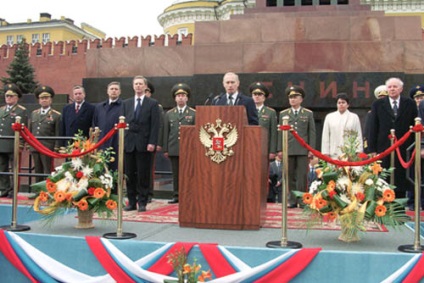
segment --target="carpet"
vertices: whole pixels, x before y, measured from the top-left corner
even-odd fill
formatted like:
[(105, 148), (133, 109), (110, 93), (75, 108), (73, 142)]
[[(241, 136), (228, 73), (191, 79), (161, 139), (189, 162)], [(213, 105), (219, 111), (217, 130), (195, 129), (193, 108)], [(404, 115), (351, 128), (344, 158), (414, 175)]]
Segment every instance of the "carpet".
[[(123, 212), (123, 221), (136, 222), (167, 223), (174, 224), (178, 224), (178, 204), (167, 204), (167, 201), (155, 200), (153, 202), (148, 204), (146, 212), (136, 212), (138, 211)], [(333, 222), (323, 222), (319, 225), (311, 226), (308, 224), (309, 216), (305, 215), (302, 209), (298, 208), (293, 209), (289, 209), (288, 212), (287, 225), (288, 229), (304, 229), (327, 230), (340, 230), (340, 226)], [(265, 222), (262, 228), (281, 228), (281, 219), (282, 211), (281, 204), (274, 204), (268, 203), (267, 206)], [(387, 232), (388, 230), (384, 226), (374, 223), (368, 223), (366, 226), (368, 232)]]

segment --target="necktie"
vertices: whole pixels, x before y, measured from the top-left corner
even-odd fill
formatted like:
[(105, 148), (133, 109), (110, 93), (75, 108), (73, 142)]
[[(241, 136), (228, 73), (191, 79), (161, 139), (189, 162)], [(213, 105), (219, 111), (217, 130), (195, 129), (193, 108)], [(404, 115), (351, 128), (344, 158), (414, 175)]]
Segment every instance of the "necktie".
[(182, 109), (179, 109), (179, 116), (181, 117), (183, 113)]
[(233, 100), (232, 94), (230, 94), (229, 97), (229, 103), (227, 103), (231, 106), (233, 106), (234, 105)]
[(9, 112), (10, 110), (10, 106), (7, 106), (7, 107), (6, 111)]
[(47, 111), (43, 110), (41, 112), (42, 115), (46, 114), (46, 112)]
[(80, 104), (76, 104), (76, 108), (75, 112), (78, 113), (80, 108)]
[(393, 111), (395, 116), (397, 116), (397, 113), (398, 109), (397, 102), (395, 99), (393, 102)]
[(294, 116), (297, 117), (298, 115), (298, 111), (296, 109), (294, 112)]
[(137, 118), (139, 115), (141, 107), (141, 98), (137, 98), (137, 103), (135, 111), (135, 117)]
[(277, 167), (280, 171), (281, 167), (281, 162), (279, 161), (275, 162), (277, 163)]

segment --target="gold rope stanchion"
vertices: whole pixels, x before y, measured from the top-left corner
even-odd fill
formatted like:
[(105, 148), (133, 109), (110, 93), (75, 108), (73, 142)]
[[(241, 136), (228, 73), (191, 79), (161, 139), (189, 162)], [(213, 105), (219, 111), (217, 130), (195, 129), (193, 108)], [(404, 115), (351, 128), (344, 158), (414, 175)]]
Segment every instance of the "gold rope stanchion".
[[(30, 230), (30, 227), (26, 225), (17, 225), (17, 207), (18, 203), (17, 198), (19, 187), (19, 169), (20, 163), (19, 165), (20, 149), (19, 143), (20, 137), (20, 132), (15, 130), (14, 139), (14, 147), (13, 170), (13, 189), (12, 212), (12, 220), (10, 226), (0, 226), (0, 229), (17, 232)], [(21, 124), (21, 117), (16, 115), (15, 122), (17, 124)]]
[[(390, 168), (395, 168), (395, 156), (396, 152), (394, 151), (392, 151), (390, 155)], [(395, 131), (396, 130), (392, 129), (390, 131), (390, 136), (391, 146), (393, 146), (395, 139)], [(394, 185), (394, 171), (392, 171), (390, 177), (390, 184), (393, 185)]]
[[(113, 239), (126, 239), (135, 238), (137, 235), (133, 233), (123, 232), (122, 225), (122, 215), (123, 195), (123, 191), (124, 169), (124, 138), (125, 130), (124, 128), (120, 128), (118, 133), (119, 137), (118, 146), (118, 195), (117, 218), (117, 233), (107, 233), (103, 235), (104, 238)], [(120, 115), (119, 119), (119, 123), (125, 123), (125, 117)]]
[[(421, 132), (417, 131), (415, 134), (415, 161), (414, 159), (415, 165), (414, 172), (415, 176), (414, 181), (415, 182), (414, 187), (415, 197), (414, 202), (415, 207), (414, 224), (415, 236), (413, 245), (402, 245), (398, 247), (399, 251), (411, 253), (421, 253), (424, 251), (424, 247), (420, 243), (420, 239), (421, 235), (420, 230), (421, 226), (420, 225), (420, 219), (421, 197), (421, 137)], [(421, 125), (421, 118), (415, 118), (415, 125)]]
[[(288, 241), (287, 234), (287, 211), (289, 187), (288, 176), (288, 135), (289, 133), (287, 129), (282, 132), (282, 154), (283, 152), (282, 162), (283, 166), (282, 167), (282, 221), (281, 225), (282, 231), (282, 236), (281, 241), (272, 241), (267, 243), (266, 246), (270, 248), (290, 248), (297, 249), (302, 247), (301, 243), (290, 241)], [(286, 126), (288, 125), (289, 116), (284, 116), (283, 119), (283, 125)]]

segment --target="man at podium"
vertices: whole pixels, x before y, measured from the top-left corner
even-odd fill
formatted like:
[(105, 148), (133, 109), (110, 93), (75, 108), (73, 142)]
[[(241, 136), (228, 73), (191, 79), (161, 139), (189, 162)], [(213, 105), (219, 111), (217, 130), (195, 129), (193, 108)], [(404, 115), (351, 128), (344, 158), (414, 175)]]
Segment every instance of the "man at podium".
[(223, 106), (228, 105), (228, 106), (241, 105), (245, 106), (249, 125), (259, 125), (257, 112), (255, 104), (252, 98), (244, 95), (239, 92), (239, 87), (240, 83), (238, 75), (232, 72), (229, 72), (224, 75), (223, 80), (223, 85), (226, 92), (219, 95), (212, 101), (212, 105), (219, 105)]

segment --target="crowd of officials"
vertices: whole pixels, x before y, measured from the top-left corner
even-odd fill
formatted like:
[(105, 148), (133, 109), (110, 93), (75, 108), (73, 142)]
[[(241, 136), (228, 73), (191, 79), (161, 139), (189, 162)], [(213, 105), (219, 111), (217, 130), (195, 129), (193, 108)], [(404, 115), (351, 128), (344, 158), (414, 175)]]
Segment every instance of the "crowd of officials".
[[(144, 212), (153, 195), (154, 162), (156, 152), (161, 151), (170, 160), (173, 176), (173, 199), (168, 203), (178, 203), (179, 151), (180, 125), (195, 125), (196, 110), (187, 105), (191, 95), (190, 85), (179, 83), (172, 87), (171, 94), (175, 101), (175, 107), (165, 113), (162, 106), (152, 96), (155, 90), (153, 85), (144, 76), (135, 76), (132, 81), (134, 96), (125, 100), (120, 99), (121, 87), (119, 82), (110, 82), (107, 87), (107, 99), (95, 105), (85, 101), (86, 94), (83, 86), (75, 86), (72, 90), (72, 103), (67, 104), (60, 112), (51, 107), (55, 93), (53, 89), (46, 85), (39, 85), (34, 92), (40, 107), (29, 114), (24, 106), (18, 104), (23, 92), (14, 84), (4, 85), (5, 106), (0, 107), (0, 136), (12, 136), (14, 133), (10, 125), (15, 122), (15, 117), (19, 116), (35, 136), (48, 137), (66, 136), (71, 138), (80, 131), (88, 138), (90, 127), (100, 128), (100, 139), (119, 122), (119, 116), (125, 116), (129, 129), (125, 131), (124, 166), (128, 203), (123, 210)], [(309, 185), (316, 177), (314, 168), (319, 161), (290, 134), (288, 140), (288, 164), (282, 164), (282, 132), (278, 130), (278, 124), (283, 124), (283, 117), (288, 117), (288, 122), (303, 140), (316, 149), (316, 131), (313, 111), (302, 106), (306, 93), (302, 87), (294, 85), (287, 87), (284, 94), (288, 99), (290, 107), (278, 113), (264, 103), (270, 94), (268, 87), (259, 81), (250, 84), (248, 96), (239, 91), (240, 82), (237, 74), (230, 72), (223, 76), (223, 87), (225, 91), (212, 99), (211, 105), (241, 105), (245, 107), (249, 125), (259, 125), (265, 128), (268, 134), (269, 179), (268, 202), (282, 202), (282, 166), (288, 166), (289, 183), (288, 208), (302, 206), (290, 191), (306, 191)], [(372, 155), (383, 152), (390, 146), (389, 133), (394, 128), (397, 139), (402, 137), (415, 122), (416, 117), (424, 117), (424, 86), (414, 86), (409, 93), (410, 97), (402, 95), (403, 83), (399, 78), (389, 78), (384, 85), (379, 86), (374, 92), (376, 98), (365, 118), (365, 126), (362, 132), (359, 116), (349, 110), (350, 99), (347, 93), (337, 93), (336, 102), (337, 110), (326, 115), (323, 126), (321, 145), (321, 152), (334, 159), (340, 158), (345, 133), (354, 130), (357, 134), (357, 152), (366, 152)], [(397, 197), (409, 197), (409, 208), (413, 210), (413, 187), (406, 177), (406, 171), (395, 157), (395, 181)], [(13, 156), (13, 140), (0, 138), (0, 172), (8, 172)], [(36, 173), (49, 174), (52, 170), (52, 159), (30, 148)], [(12, 196), (13, 186), (9, 175), (0, 175), (0, 196)], [(57, 150), (67, 142), (55, 139), (42, 139), (40, 143), (52, 150)], [(118, 139), (115, 135), (103, 145), (103, 148), (113, 147), (114, 151), (118, 153)], [(400, 147), (400, 152), (406, 160), (407, 149), (413, 141), (413, 137)], [(390, 168), (389, 157), (382, 159), (382, 167)], [(112, 170), (118, 169), (116, 161), (109, 164)]]

